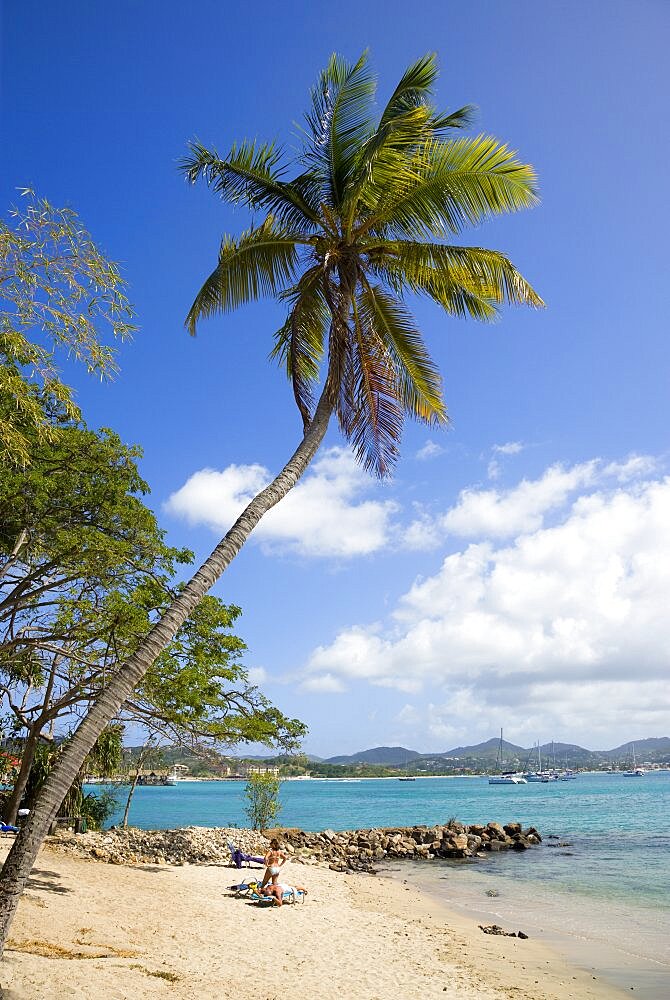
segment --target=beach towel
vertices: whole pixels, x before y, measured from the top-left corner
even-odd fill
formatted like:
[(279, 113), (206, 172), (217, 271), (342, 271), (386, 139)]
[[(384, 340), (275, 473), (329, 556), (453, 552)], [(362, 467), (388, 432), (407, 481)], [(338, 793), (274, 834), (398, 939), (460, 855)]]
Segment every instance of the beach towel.
[(227, 844), (230, 851), (232, 863), (239, 869), (241, 869), (244, 862), (248, 865), (253, 862), (259, 865), (264, 865), (264, 859), (244, 853), (229, 840)]

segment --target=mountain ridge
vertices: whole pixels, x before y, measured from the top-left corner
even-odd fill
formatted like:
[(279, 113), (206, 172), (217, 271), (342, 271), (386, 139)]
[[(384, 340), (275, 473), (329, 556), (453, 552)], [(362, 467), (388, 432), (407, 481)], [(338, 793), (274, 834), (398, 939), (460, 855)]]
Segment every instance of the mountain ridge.
[[(394, 765), (415, 764), (422, 760), (495, 758), (500, 745), (500, 739), (493, 737), (488, 740), (474, 745), (460, 746), (445, 751), (424, 753), (403, 747), (378, 746), (347, 755), (339, 755), (323, 758), (323, 762), (329, 764), (369, 764)], [(540, 744), (540, 752), (548, 761), (552, 757), (563, 759), (588, 758), (601, 762), (619, 756), (632, 755), (633, 745), (639, 760), (651, 753), (670, 753), (670, 737), (657, 737), (630, 741), (612, 749), (600, 750), (590, 750), (576, 744), (557, 742)], [(503, 755), (530, 756), (537, 752), (536, 746), (525, 747), (502, 740)]]

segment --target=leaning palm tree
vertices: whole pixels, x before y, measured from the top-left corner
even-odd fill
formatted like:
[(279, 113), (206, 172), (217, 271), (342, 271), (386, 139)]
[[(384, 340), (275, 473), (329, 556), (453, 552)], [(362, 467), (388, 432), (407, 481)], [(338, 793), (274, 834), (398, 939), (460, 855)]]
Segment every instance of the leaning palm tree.
[(504, 302), (539, 306), (542, 301), (503, 253), (447, 242), (491, 216), (532, 206), (536, 201), (534, 171), (505, 146), (488, 136), (467, 137), (459, 133), (470, 120), (471, 108), (440, 115), (431, 102), (437, 71), (432, 54), (410, 65), (381, 113), (374, 112), (375, 82), (364, 55), (352, 66), (334, 55), (315, 86), (303, 136), (303, 150), (293, 175), (276, 145), (242, 142), (224, 156), (193, 142), (182, 167), (190, 183), (202, 178), (224, 201), (249, 208), (260, 222), (238, 237), (223, 237), (216, 266), (198, 293), (185, 321), (192, 334), (202, 318), (229, 311), (267, 294), (284, 303), (287, 317), (275, 335), (272, 355), (285, 367), (302, 421), (302, 440), (283, 469), (252, 501), (129, 660), (120, 667), (80, 725), (69, 748), (43, 788), (42, 795), (8, 857), (0, 883), (0, 946), (5, 939), (17, 902), (50, 821), (97, 736), (118, 711), (162, 649), (236, 555), (261, 517), (285, 496), (303, 474), (323, 441), (332, 415), (364, 466), (380, 477), (393, 471), (405, 414), (432, 425), (447, 421), (440, 379), (406, 303), (406, 296), (425, 295), (450, 314), (491, 320)]

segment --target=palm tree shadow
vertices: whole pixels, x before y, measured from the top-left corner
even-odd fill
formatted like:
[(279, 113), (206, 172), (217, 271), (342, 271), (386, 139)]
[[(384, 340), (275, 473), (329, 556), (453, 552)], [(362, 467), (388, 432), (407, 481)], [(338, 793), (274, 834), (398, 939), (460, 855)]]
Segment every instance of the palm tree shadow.
[[(26, 883), (26, 888), (51, 892), (59, 894), (66, 894), (71, 892), (72, 890), (62, 885), (57, 884), (55, 880), (59, 880), (61, 876), (58, 873), (46, 870), (32, 869), (31, 875)], [(37, 878), (31, 876), (38, 876)]]

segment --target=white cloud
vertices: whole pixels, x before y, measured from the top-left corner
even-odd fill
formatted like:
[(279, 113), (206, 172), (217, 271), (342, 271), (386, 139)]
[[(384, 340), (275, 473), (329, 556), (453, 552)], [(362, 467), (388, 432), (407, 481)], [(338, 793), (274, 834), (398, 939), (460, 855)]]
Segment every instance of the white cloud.
[(494, 445), (492, 449), (494, 453), (505, 455), (515, 455), (523, 451), (525, 446), (520, 442), (508, 442), (502, 445)]
[(502, 471), (501, 464), (495, 456), (501, 455), (506, 456), (519, 454), (526, 447), (520, 442), (508, 442), (501, 445), (494, 445), (492, 449), (494, 457), (490, 459), (487, 469), (487, 474), (490, 480), (494, 480), (498, 479)]
[[(515, 490), (492, 497), (473, 490), (462, 493), (451, 521), (464, 534), (484, 529), (489, 537), (446, 556), (438, 573), (415, 583), (400, 600), (387, 623), (344, 629), (330, 645), (315, 649), (306, 666), (306, 675), (316, 677), (322, 674), (410, 691), (423, 689), (431, 694), (431, 709), (416, 731), (431, 735), (432, 741), (470, 739), (474, 730), (491, 734), (502, 724), (519, 738), (548, 738), (561, 732), (584, 733), (587, 742), (636, 720), (639, 733), (661, 732), (670, 725), (667, 690), (670, 617), (667, 612), (670, 589), (670, 478), (633, 482), (629, 475), (653, 468), (650, 462), (636, 459), (609, 466), (590, 461), (567, 471), (553, 466), (536, 483), (521, 483)], [(500, 543), (512, 522), (518, 534), (514, 542)], [(554, 513), (552, 524), (543, 523), (548, 510)], [(566, 497), (581, 489), (565, 509)]]
[(510, 490), (470, 488), (462, 490), (455, 505), (445, 512), (432, 516), (422, 513), (405, 530), (403, 542), (407, 548), (421, 549), (434, 546), (447, 537), (476, 538), (484, 537), (496, 539), (513, 538), (521, 534), (536, 531), (544, 524), (547, 516), (563, 507), (572, 495), (577, 491), (613, 480), (624, 483), (651, 473), (657, 465), (650, 456), (632, 456), (623, 462), (605, 464), (599, 460), (592, 460), (567, 468), (557, 464), (550, 467), (536, 480), (523, 480)]
[(253, 667), (248, 670), (248, 679), (250, 684), (256, 686), (266, 683), (269, 679), (269, 676), (266, 670), (262, 667)]
[(423, 461), (435, 458), (444, 453), (445, 449), (440, 445), (429, 439), (415, 454), (416, 459)]
[[(336, 557), (345, 558), (369, 554), (383, 548), (389, 540), (392, 516), (398, 508), (394, 501), (363, 498), (376, 488), (374, 482), (356, 462), (348, 449), (333, 448), (324, 452), (305, 477), (281, 502), (263, 517), (251, 538), (263, 542), (267, 551), (290, 551), (303, 556)], [(206, 469), (195, 472), (180, 489), (172, 494), (165, 505), (166, 511), (193, 524), (205, 525), (220, 534), (227, 531), (248, 503), (272, 478), (263, 466), (255, 465), (232, 465), (221, 471)]]
[(501, 491), (469, 489), (461, 492), (457, 504), (442, 517), (441, 525), (444, 532), (464, 537), (513, 537), (522, 532), (535, 530), (541, 526), (544, 515), (552, 509), (563, 505), (571, 492), (592, 482), (596, 463), (590, 462), (566, 470), (557, 465), (549, 468), (540, 479), (532, 481), (524, 480), (513, 489)]
[(330, 674), (309, 677), (301, 683), (300, 690), (308, 692), (332, 694), (333, 693), (342, 693), (346, 691), (345, 685), (336, 677)]

